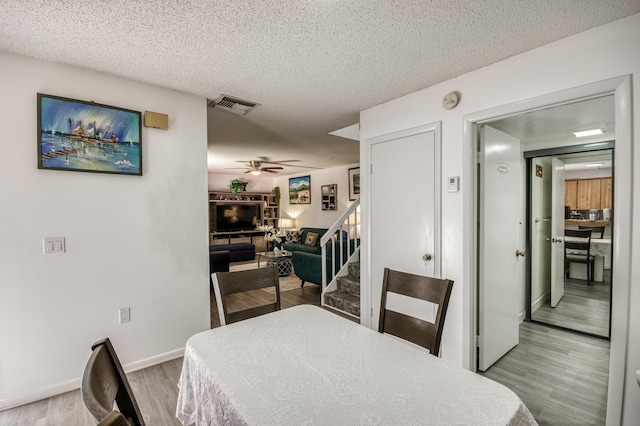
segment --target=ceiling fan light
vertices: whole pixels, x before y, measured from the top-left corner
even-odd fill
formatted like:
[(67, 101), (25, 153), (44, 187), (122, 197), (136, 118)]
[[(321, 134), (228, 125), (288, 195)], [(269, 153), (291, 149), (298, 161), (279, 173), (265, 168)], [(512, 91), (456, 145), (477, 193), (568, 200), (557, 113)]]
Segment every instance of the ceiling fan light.
[(261, 173), (261, 171), (259, 170), (251, 170), (250, 173), (255, 176), (259, 176)]
[(582, 137), (592, 136), (596, 135), (600, 135), (604, 133), (602, 128), (598, 128), (594, 129), (590, 129), (577, 131), (573, 131), (574, 136), (579, 138)]

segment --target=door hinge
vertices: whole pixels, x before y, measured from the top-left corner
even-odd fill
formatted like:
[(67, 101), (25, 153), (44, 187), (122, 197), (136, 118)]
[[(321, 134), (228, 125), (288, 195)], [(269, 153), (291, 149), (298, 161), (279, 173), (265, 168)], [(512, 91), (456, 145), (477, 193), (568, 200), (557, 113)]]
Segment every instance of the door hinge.
[(482, 162), (482, 157), (481, 152), (477, 152), (476, 155), (476, 163), (479, 164)]
[(370, 164), (370, 174), (373, 174), (373, 164)]
[(480, 337), (478, 334), (476, 337), (476, 347), (479, 348), (480, 346)]

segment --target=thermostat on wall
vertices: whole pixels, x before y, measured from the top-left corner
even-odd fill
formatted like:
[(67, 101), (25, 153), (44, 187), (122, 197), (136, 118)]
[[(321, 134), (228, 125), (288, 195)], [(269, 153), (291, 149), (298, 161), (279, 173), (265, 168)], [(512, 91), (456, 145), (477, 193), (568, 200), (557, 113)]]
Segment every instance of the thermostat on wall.
[(459, 176), (448, 177), (448, 192), (458, 192), (459, 190)]

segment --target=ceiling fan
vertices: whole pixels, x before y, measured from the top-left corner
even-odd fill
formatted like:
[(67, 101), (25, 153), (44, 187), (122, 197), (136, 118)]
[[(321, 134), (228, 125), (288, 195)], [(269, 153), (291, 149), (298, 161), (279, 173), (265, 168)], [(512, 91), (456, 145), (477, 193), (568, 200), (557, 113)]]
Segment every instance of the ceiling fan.
[(279, 173), (275, 170), (281, 170), (284, 168), (279, 166), (273, 167), (265, 167), (262, 165), (266, 162), (258, 160), (250, 160), (246, 166), (250, 168), (244, 173), (250, 173), (255, 176), (259, 176), (262, 172), (275, 173)]
[[(277, 169), (278, 170), (284, 170), (280, 165), (284, 165), (290, 167), (314, 168), (316, 167), (294, 165), (286, 163), (301, 161), (299, 160), (287, 160), (277, 161), (255, 160), (249, 160), (247, 161), (236, 161), (244, 164), (249, 169), (244, 172), (246, 173), (250, 173), (255, 176), (259, 175), (263, 172), (274, 173), (278, 173)], [(276, 166), (265, 167), (266, 164), (271, 164)]]

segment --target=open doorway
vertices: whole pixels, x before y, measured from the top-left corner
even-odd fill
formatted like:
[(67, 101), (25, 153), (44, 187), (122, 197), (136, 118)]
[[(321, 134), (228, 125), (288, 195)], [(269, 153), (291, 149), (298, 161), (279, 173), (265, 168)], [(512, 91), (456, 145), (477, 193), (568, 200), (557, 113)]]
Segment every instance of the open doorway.
[[(583, 284), (596, 289), (595, 281), (590, 283), (575, 271), (568, 275), (574, 282), (564, 279), (565, 270), (564, 247), (556, 244), (558, 257), (554, 260), (552, 246), (558, 238), (564, 242), (564, 233), (571, 211), (584, 215), (585, 223), (604, 220), (606, 215), (613, 219), (612, 208), (570, 208), (565, 214), (565, 186), (568, 179), (564, 176), (554, 179), (554, 171), (566, 168), (557, 164), (580, 162), (578, 155), (595, 155), (592, 151), (613, 147), (615, 136), (615, 100), (613, 95), (604, 95), (584, 100), (554, 105), (499, 118), (475, 121), (478, 131), (478, 184), (477, 188), (478, 222), (477, 270), (478, 278), (478, 369), (489, 374), (493, 365), (504, 364), (514, 346), (518, 362), (507, 362), (508, 367), (500, 373), (505, 385), (522, 390), (527, 386), (525, 403), (548, 413), (554, 406), (565, 412), (571, 405), (561, 406), (547, 396), (532, 395), (531, 391), (550, 384), (536, 382), (538, 376), (545, 380), (545, 370), (552, 370), (562, 363), (560, 354), (546, 355), (555, 352), (547, 334), (527, 328), (532, 314), (542, 314), (541, 306), (554, 303), (556, 309), (575, 296), (567, 294), (551, 296), (553, 263), (560, 272), (561, 290), (566, 290), (570, 284)], [(599, 408), (589, 414), (604, 422), (607, 406), (608, 376), (598, 377), (597, 401), (590, 401), (591, 406)], [(561, 327), (604, 337), (609, 336), (611, 291), (610, 284), (606, 289), (604, 321), (601, 331), (594, 332), (565, 325)], [(603, 130), (602, 134), (585, 139), (577, 139), (571, 131), (595, 126)], [(547, 176), (548, 182), (537, 181), (546, 191), (544, 196), (532, 199), (531, 176), (541, 178)], [(536, 373), (527, 375), (526, 383), (511, 383), (509, 378), (536, 368)], [(609, 362), (608, 341), (597, 355), (607, 366)], [(601, 162), (612, 161), (615, 153), (609, 150)], [(562, 184), (560, 194), (553, 194), (554, 184), (559, 187), (558, 180)], [(596, 179), (613, 179), (612, 167), (607, 175)], [(532, 293), (532, 281), (536, 282), (538, 294)], [(521, 329), (524, 324), (526, 331), (521, 345)], [(535, 348), (532, 352), (520, 350), (526, 346)], [(597, 163), (593, 157), (581, 162)], [(499, 281), (504, 282), (502, 287), (494, 288)], [(585, 341), (579, 341), (576, 345), (585, 347)], [(524, 153), (538, 152), (528, 158)], [(577, 363), (567, 359), (566, 366)], [(541, 340), (532, 343), (532, 335)], [(594, 209), (596, 217), (588, 217)], [(552, 201), (559, 199), (555, 209)], [(574, 310), (585, 312), (575, 305)], [(559, 229), (551, 229), (554, 222)], [(589, 368), (589, 362), (580, 368)], [(574, 322), (585, 322), (578, 318)]]

